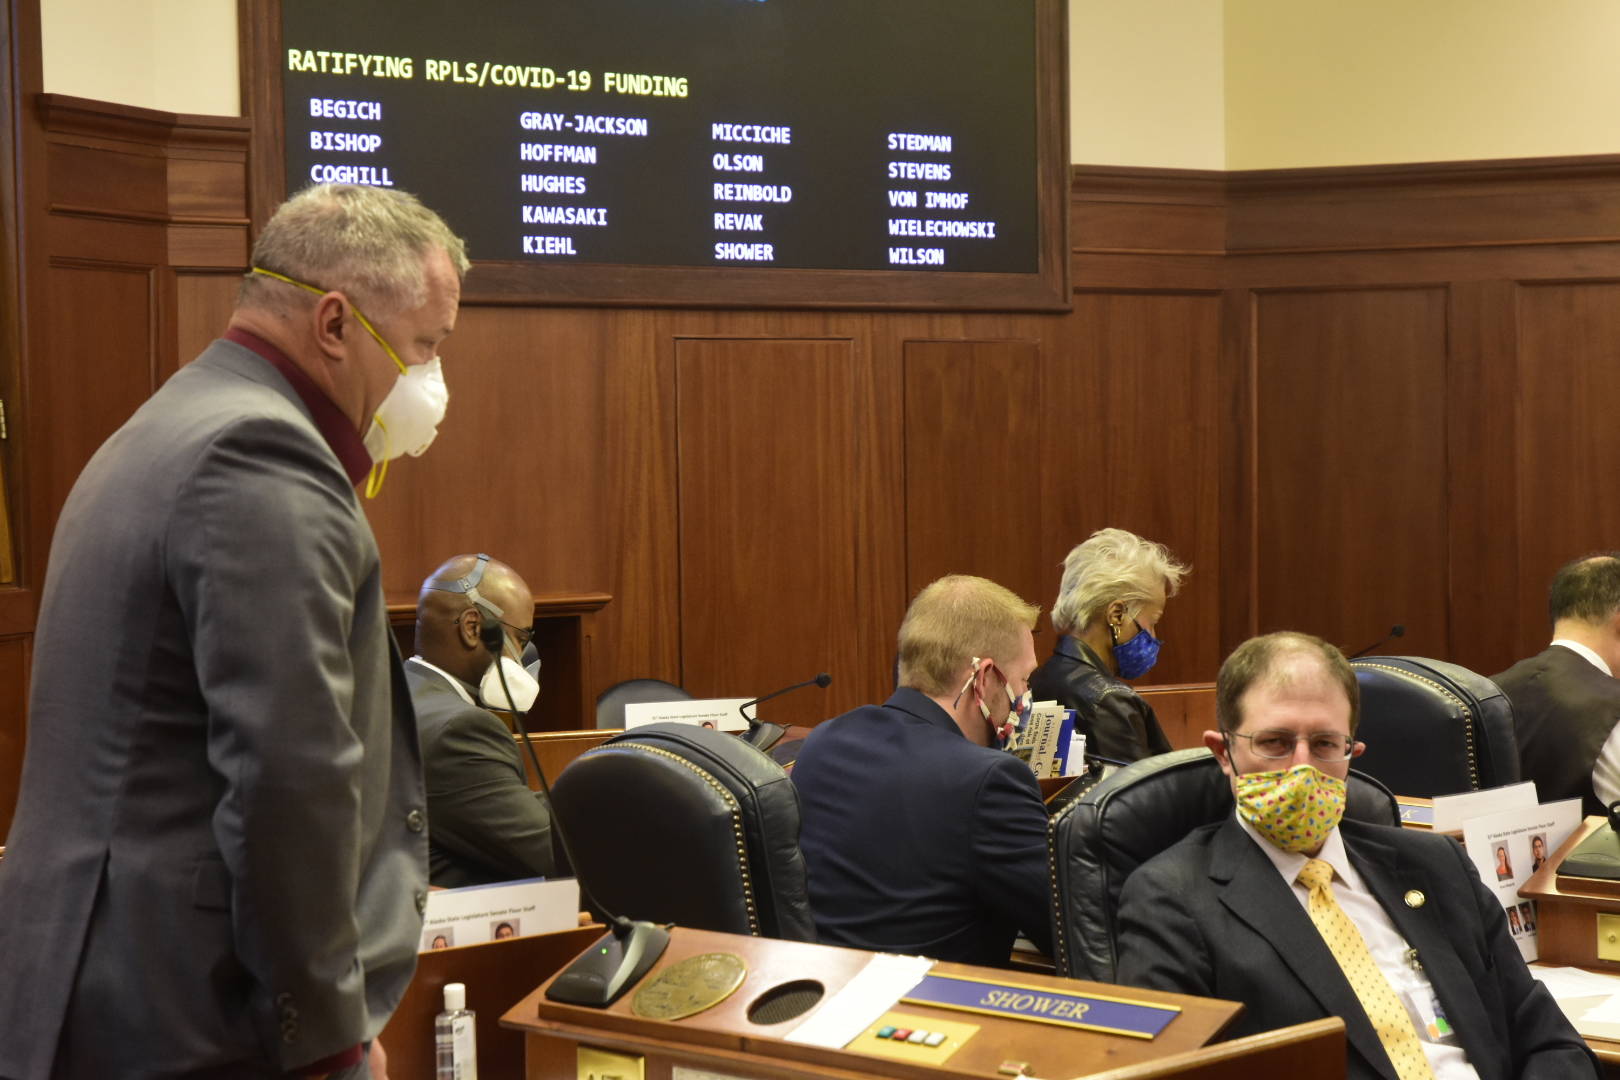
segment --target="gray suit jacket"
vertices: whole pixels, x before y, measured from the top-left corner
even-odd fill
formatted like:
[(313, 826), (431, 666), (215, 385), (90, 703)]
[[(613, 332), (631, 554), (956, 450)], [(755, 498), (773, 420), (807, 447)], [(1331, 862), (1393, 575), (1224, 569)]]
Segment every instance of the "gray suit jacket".
[[(1334, 1015), (1346, 1022), (1348, 1076), (1396, 1080), (1395, 1072), (1351, 986), (1312, 921), (1275, 868), (1233, 818), (1201, 828), (1130, 875), (1120, 898), (1119, 983), (1244, 1002), (1246, 1009), (1226, 1035), (1240, 1036)], [(1348, 821), (1340, 827), (1351, 862), (1420, 960), (1480, 1080), (1597, 1078), (1597, 1063), (1545, 988), (1532, 978), (1511, 939), (1503, 910), (1454, 840), (1428, 833)], [(1413, 909), (1402, 898), (1413, 888), (1424, 893), (1424, 904)]]
[(316, 1062), (379, 1032), (414, 972), (426, 883), (424, 799), (414, 719), (386, 619), (376, 543), (347, 476), (286, 379), (251, 350), (220, 340), (167, 382), (94, 456), (75, 485), (57, 526), (35, 639), (28, 740), (21, 793), (0, 880), (0, 1075), (24, 1079), (184, 1075), (259, 1076)]
[(432, 884), (449, 888), (549, 875), (554, 871), (550, 812), (543, 795), (528, 788), (519, 748), (503, 722), (489, 711), (467, 703), (439, 672), (409, 661), (404, 669), (416, 711), (426, 775)]

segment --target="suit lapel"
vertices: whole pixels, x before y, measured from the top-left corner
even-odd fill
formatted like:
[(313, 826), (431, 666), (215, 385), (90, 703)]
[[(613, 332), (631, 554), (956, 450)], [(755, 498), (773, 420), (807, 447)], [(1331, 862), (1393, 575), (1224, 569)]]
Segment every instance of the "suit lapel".
[(1447, 1016), (1471, 1062), (1481, 1063), (1497, 1052), (1489, 1041), (1481, 1041), (1491, 1024), (1478, 993), (1467, 991), (1474, 979), (1461, 962), (1444, 923), (1444, 906), (1427, 902), (1415, 909), (1406, 904), (1404, 895), (1415, 888), (1427, 898), (1440, 897), (1447, 888), (1456, 889), (1456, 883), (1436, 876), (1433, 868), (1405, 856), (1374, 827), (1353, 826), (1344, 832), (1347, 851), (1356, 869), (1409, 946), (1416, 949), (1426, 977), (1438, 995)]
[(1381, 1043), (1354, 992), (1312, 920), (1272, 864), (1233, 818), (1228, 820), (1215, 838), (1211, 875), (1222, 904), (1272, 946), (1278, 960), (1316, 1000), (1326, 1014), (1340, 1017), (1346, 1025), (1347, 1042), (1382, 1076), (1397, 1080)]

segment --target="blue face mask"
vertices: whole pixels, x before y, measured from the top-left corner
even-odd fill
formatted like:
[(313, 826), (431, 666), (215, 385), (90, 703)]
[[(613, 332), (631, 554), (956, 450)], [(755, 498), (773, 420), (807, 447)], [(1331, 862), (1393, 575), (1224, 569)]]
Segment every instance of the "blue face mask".
[(1119, 676), (1124, 679), (1136, 679), (1147, 673), (1156, 664), (1163, 643), (1137, 622), (1138, 632), (1130, 639), (1122, 643), (1117, 640), (1118, 629), (1110, 627), (1115, 639), (1112, 651)]

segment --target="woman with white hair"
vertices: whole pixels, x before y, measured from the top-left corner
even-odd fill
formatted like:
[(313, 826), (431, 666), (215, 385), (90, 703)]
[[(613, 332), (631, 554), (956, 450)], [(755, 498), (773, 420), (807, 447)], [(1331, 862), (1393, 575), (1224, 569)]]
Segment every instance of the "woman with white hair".
[(1150, 705), (1123, 680), (1141, 678), (1156, 662), (1162, 644), (1155, 631), (1168, 597), (1175, 594), (1188, 568), (1175, 560), (1166, 548), (1122, 529), (1104, 528), (1073, 548), (1065, 559), (1061, 588), (1050, 617), (1060, 636), (1053, 654), (1031, 677), (1030, 686), (1035, 701), (1053, 700), (1077, 711), (1078, 724), (1087, 736), (1087, 752), (1123, 762), (1172, 750)]

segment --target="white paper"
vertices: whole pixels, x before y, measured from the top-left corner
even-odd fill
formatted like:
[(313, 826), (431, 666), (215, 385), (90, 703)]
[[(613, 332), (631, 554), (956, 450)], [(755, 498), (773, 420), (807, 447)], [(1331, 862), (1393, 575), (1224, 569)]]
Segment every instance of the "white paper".
[(811, 1016), (784, 1037), (786, 1041), (837, 1049), (846, 1046), (918, 984), (936, 962), (928, 958), (878, 954), (839, 991), (823, 1001)]
[(625, 706), (625, 729), (628, 730), (649, 724), (668, 721), (710, 727), (723, 731), (746, 731), (749, 725), (738, 710), (751, 699), (704, 699), (651, 703), (630, 703)]
[(538, 879), (429, 891), (420, 951), (487, 942), (502, 937), (527, 936), (578, 927), (579, 887), (575, 878)]
[(1620, 976), (1592, 972), (1572, 967), (1555, 967), (1532, 965), (1528, 969), (1532, 975), (1544, 984), (1555, 999), (1591, 997), (1599, 995), (1605, 996), (1620, 993)]
[(1456, 833), (1462, 830), (1464, 821), (1468, 818), (1482, 816), (1510, 809), (1526, 808), (1539, 804), (1533, 781), (1525, 782), (1456, 795), (1438, 796), (1434, 799), (1434, 831)]
[(1620, 1023), (1620, 995), (1611, 994), (1599, 1004), (1587, 1010), (1581, 1018), (1584, 1022), (1612, 1024)]
[(1518, 891), (1538, 868), (1536, 839), (1542, 861), (1561, 845), (1581, 822), (1581, 806), (1578, 798), (1526, 808), (1510, 809), (1468, 819), (1462, 824), (1465, 847), (1483, 883), (1495, 893), (1507, 916), (1510, 933), (1526, 961), (1537, 959), (1538, 915), (1534, 902), (1520, 899)]

